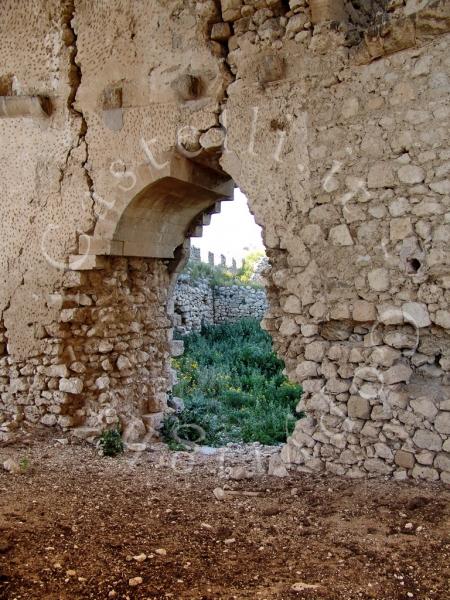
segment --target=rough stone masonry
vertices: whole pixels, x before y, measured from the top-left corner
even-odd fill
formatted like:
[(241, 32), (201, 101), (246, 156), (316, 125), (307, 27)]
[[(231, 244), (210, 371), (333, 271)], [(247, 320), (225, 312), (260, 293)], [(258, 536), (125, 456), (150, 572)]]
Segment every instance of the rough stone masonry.
[(450, 157), (449, 134), (450, 1), (446, 0), (380, 0), (363, 2), (338, 0), (168, 0), (164, 2), (62, 0), (5, 0), (0, 6), (0, 169), (2, 184), (0, 331), (0, 406), (2, 439), (23, 421), (70, 429), (86, 438), (119, 421), (129, 442), (140, 439), (159, 426), (171, 385), (171, 293), (186, 256), (187, 238), (197, 235), (237, 184), (246, 194), (257, 222), (262, 226), (271, 269), (268, 286), (269, 308), (264, 322), (291, 379), (302, 383), (305, 392), (299, 408), (306, 413), (279, 457), (290, 468), (332, 472), (354, 477), (380, 475), (450, 482), (450, 253)]
[(183, 335), (195, 331), (200, 331), (203, 325), (209, 325), (233, 322), (246, 318), (262, 319), (268, 307), (265, 289), (248, 285), (235, 285), (219, 286), (213, 285), (210, 279), (206, 278), (195, 279), (186, 273), (179, 276), (173, 293), (173, 313), (172, 318), (174, 330)]

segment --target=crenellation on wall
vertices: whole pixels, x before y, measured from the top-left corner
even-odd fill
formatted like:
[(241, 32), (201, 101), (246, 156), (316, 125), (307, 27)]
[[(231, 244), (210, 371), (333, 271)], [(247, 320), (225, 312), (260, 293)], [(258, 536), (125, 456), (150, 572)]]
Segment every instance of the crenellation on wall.
[(233, 182), (248, 196), (250, 209), (262, 228), (270, 267), (265, 275), (269, 306), (264, 321), (291, 380), (304, 385), (301, 410), (306, 412), (281, 454), (288, 468), (332, 472), (352, 477), (389, 476), (449, 482), (450, 261), (449, 104), (450, 5), (446, 0), (361, 3), (294, 0), (220, 1), (156, 3), (61, 3), (51, 0), (29, 12), (21, 3), (5, 2), (1, 7), (0, 79), (5, 94), (49, 97), (54, 111), (44, 120), (21, 117), (1, 119), (0, 171), (4, 182), (1, 267), (0, 390), (1, 436), (5, 436), (22, 422), (69, 428), (86, 437), (121, 421), (127, 441), (142, 438), (161, 422), (171, 384), (170, 290), (186, 254), (184, 238), (199, 234), (222, 198), (229, 198)]

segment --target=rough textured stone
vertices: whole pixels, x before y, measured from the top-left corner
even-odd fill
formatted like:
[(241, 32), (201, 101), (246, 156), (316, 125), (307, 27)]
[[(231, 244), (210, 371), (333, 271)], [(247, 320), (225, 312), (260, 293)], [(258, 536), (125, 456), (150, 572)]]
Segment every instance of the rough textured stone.
[(435, 427), (438, 432), (443, 434), (450, 435), (450, 412), (440, 412), (435, 419)]
[(431, 431), (425, 430), (417, 430), (413, 438), (414, 443), (420, 448), (421, 448), (433, 451), (439, 451), (442, 447), (442, 440), (440, 436), (436, 433)]
[(407, 452), (402, 450), (398, 450), (395, 454), (395, 463), (399, 466), (406, 469), (412, 469), (415, 463), (414, 454), (411, 452)]
[(362, 419), (368, 419), (370, 416), (370, 404), (368, 400), (359, 396), (351, 396), (348, 402), (348, 416), (353, 418)]
[(380, 269), (375, 269), (368, 274), (368, 279), (371, 290), (372, 289), (375, 291), (385, 291), (389, 289), (390, 282), (388, 270), (384, 268), (378, 268)]
[(72, 394), (80, 394), (83, 390), (84, 385), (82, 380), (79, 378), (73, 378), (65, 379), (67, 378), (62, 378), (59, 383), (59, 389), (64, 392)]
[[(414, 466), (391, 474), (444, 481), (447, 474), (429, 461), (435, 451), (419, 445), (445, 446), (450, 427), (445, 406), (448, 391), (450, 314), (448, 310), (449, 219), (448, 22), (443, 1), (425, 9), (421, 1), (389, 3), (390, 18), (380, 32), (368, 2), (348, 3), (350, 27), (322, 25), (343, 3), (309, 3), (299, 0), (127, 3), (126, 10), (117, 2), (71, 3), (37, 0), (32, 19), (26, 2), (0, 4), (0, 61), (11, 75), (2, 103), (25, 107), (30, 94), (46, 95), (52, 114), (10, 115), (1, 119), (0, 171), (2, 178), (2, 283), (0, 299), (0, 418), (8, 423), (19, 413), (28, 425), (103, 429), (138, 419), (148, 435), (161, 422), (174, 379), (170, 371), (172, 322), (189, 310), (172, 315), (173, 289), (187, 252), (187, 237), (199, 235), (222, 198), (231, 198), (234, 184), (246, 192), (252, 213), (262, 227), (269, 263), (266, 275), (268, 310), (264, 323), (291, 379), (305, 381), (304, 405), (314, 407), (310, 422), (297, 426), (286, 447), (292, 466), (359, 477), (391, 470), (391, 452), (408, 451), (418, 458)], [(387, 374), (387, 381), (360, 379), (368, 367)], [(357, 462), (340, 462), (339, 455), (349, 447)], [(435, 417), (424, 396), (440, 410)], [(323, 341), (331, 343), (323, 357), (320, 349)]]
[(425, 178), (425, 171), (420, 167), (412, 165), (405, 165), (399, 169), (398, 174), (400, 181), (407, 184), (415, 184), (423, 182)]

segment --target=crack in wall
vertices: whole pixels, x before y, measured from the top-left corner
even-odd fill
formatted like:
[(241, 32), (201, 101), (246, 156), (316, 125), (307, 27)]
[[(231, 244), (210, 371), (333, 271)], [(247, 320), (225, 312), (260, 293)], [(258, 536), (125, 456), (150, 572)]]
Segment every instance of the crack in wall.
[(68, 0), (63, 7), (62, 22), (64, 28), (63, 37), (64, 42), (69, 51), (69, 66), (68, 79), (70, 87), (70, 92), (67, 101), (67, 106), (74, 119), (80, 121), (80, 125), (77, 143), (73, 145), (69, 150), (66, 157), (65, 167), (61, 171), (61, 176), (59, 181), (60, 187), (60, 191), (70, 159), (74, 151), (84, 143), (86, 151), (86, 160), (81, 164), (92, 201), (94, 202), (94, 183), (89, 170), (89, 147), (86, 136), (88, 128), (87, 120), (82, 110), (76, 108), (76, 98), (82, 79), (82, 73), (80, 64), (76, 59), (78, 52), (78, 37), (73, 22), (76, 16), (75, 0)]

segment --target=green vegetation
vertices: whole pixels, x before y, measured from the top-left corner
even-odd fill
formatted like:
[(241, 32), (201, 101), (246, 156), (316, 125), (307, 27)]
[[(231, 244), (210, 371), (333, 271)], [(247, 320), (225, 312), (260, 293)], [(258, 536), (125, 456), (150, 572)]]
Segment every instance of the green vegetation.
[(19, 461), (19, 465), (21, 473), (26, 473), (29, 469), (31, 465), (31, 464), (28, 458), (26, 457), (22, 457)]
[(120, 430), (118, 429), (110, 429), (112, 430), (107, 430), (102, 433), (99, 442), (104, 456), (114, 457), (124, 452), (124, 446)]
[(193, 333), (183, 338), (185, 342), (185, 354), (173, 363), (178, 370), (179, 382), (174, 390), (174, 394), (184, 399), (185, 409), (180, 415), (168, 417), (165, 422), (163, 432), (167, 440), (171, 440), (173, 445), (178, 446), (183, 439), (213, 446), (220, 446), (230, 442), (258, 442), (271, 445), (283, 442), (292, 431), (296, 420), (295, 408), (301, 396), (301, 387), (288, 382), (282, 372), (284, 364), (272, 351), (270, 336), (262, 329), (256, 319), (244, 319), (237, 323), (203, 327), (202, 333)]
[(250, 253), (244, 258), (242, 266), (238, 271), (237, 275), (239, 279), (243, 284), (247, 285), (252, 283), (252, 277), (254, 274), (258, 264), (265, 255), (263, 251), (255, 251)]
[(200, 279), (208, 279), (213, 286), (219, 286), (242, 285), (258, 288), (262, 288), (261, 284), (252, 281), (252, 276), (259, 261), (263, 258), (264, 254), (262, 251), (255, 251), (246, 256), (240, 269), (234, 274), (229, 268), (218, 265), (210, 265), (206, 263), (189, 260), (186, 266), (184, 272), (189, 275), (194, 281)]

